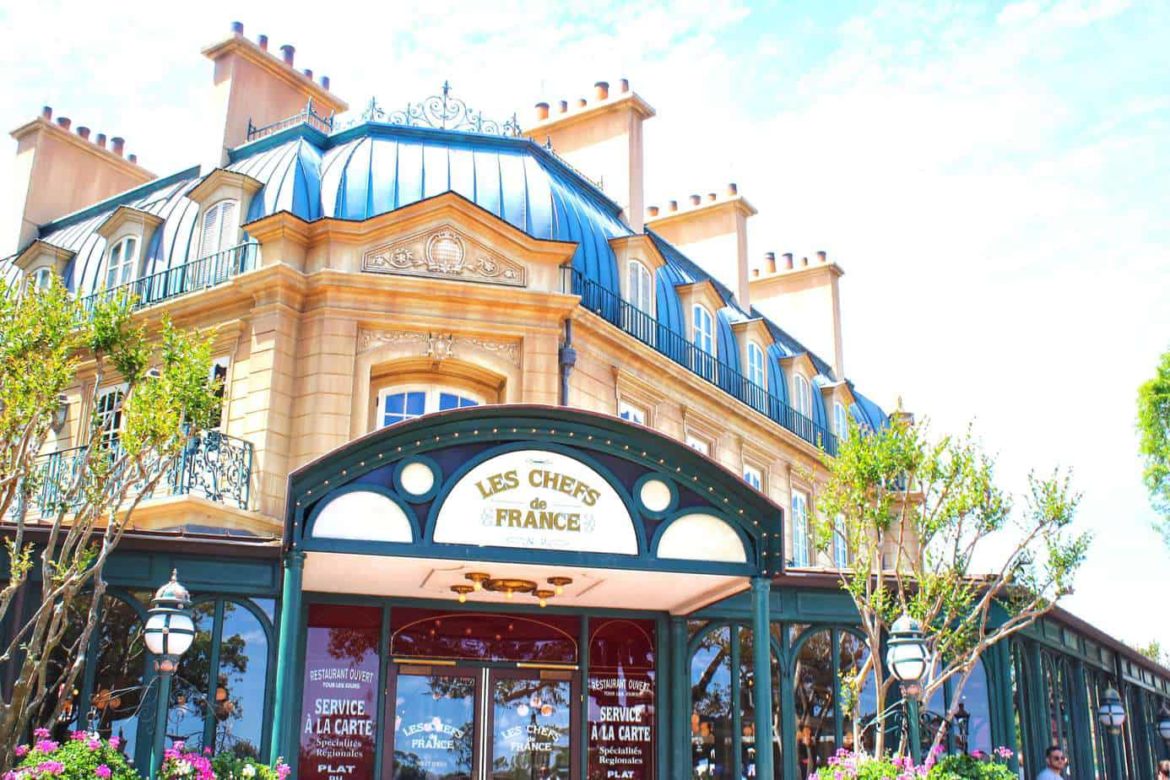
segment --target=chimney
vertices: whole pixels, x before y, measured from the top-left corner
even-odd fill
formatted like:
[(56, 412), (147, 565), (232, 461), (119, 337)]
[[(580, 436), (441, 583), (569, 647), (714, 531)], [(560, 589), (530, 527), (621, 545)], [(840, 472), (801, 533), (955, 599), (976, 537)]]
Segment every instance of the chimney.
[(323, 75), (321, 78), (321, 85), (327, 92), (330, 88), (331, 81), (329, 75)]
[(37, 117), (10, 133), (17, 142), (15, 174), (12, 178), (17, 196), (13, 205), (21, 210), (18, 216), (10, 213), (8, 229), (16, 228), (17, 247), (0, 247), (0, 255), (7, 255), (9, 249), (23, 250), (37, 235), (40, 226), (154, 179), (153, 174), (130, 163), (104, 148), (105, 136), (99, 133), (95, 144), (88, 141), (90, 128), (78, 127), (76, 133), (70, 132), (71, 120), (62, 116), (54, 122), (52, 108), (46, 105)]
[(781, 272), (750, 280), (752, 304), (765, 315), (779, 323), (789, 332), (813, 351), (831, 363), (835, 379), (839, 381), (846, 378), (843, 354), (839, 281), (844, 272), (838, 265), (829, 261), (826, 252), (817, 252), (817, 262), (810, 264), (805, 256), (799, 265), (794, 265), (792, 252), (783, 254), (784, 266)]
[(678, 212), (678, 200), (668, 200), (668, 212)]
[(647, 216), (652, 218), (657, 216), (659, 213), (659, 207), (655, 205), (647, 206)]
[(536, 113), (536, 121), (543, 121), (547, 119), (549, 115), (549, 111), (550, 105), (546, 102), (539, 102), (535, 105)]
[(205, 168), (223, 167), (227, 162), (227, 151), (246, 142), (249, 123), (257, 127), (269, 125), (301, 113), (310, 99), (316, 111), (325, 115), (343, 112), (349, 108), (345, 102), (331, 93), (326, 78), (319, 85), (308, 75), (294, 68), (295, 46), (281, 45), (279, 57), (268, 51), (268, 37), (261, 34), (256, 44), (246, 38), (232, 26), (232, 36), (202, 51), (214, 63), (212, 101), (209, 107), (213, 137), (205, 141), (203, 164)]
[(776, 259), (775, 252), (770, 251), (765, 253), (765, 269), (768, 274), (773, 274), (777, 272)]
[(119, 137), (113, 137), (110, 139), (111, 151), (120, 157), (123, 155), (125, 142), (123, 138)]
[(237, 36), (242, 36), (244, 32), (244, 26), (242, 22), (236, 21), (231, 22), (231, 28), (233, 35)]
[(103, 133), (98, 133), (95, 142), (100, 148), (104, 149), (106, 148), (107, 136)]
[(697, 263), (709, 274), (733, 292), (740, 306), (746, 311), (751, 307), (746, 220), (757, 212), (737, 191), (732, 194), (733, 185), (728, 186), (728, 196), (720, 198), (713, 192), (705, 200), (698, 194), (690, 195), (690, 208), (678, 211), (673, 200), (667, 214), (648, 220), (647, 225)]
[(558, 103), (558, 113), (562, 114), (568, 112), (568, 101), (564, 100), (560, 100)]
[(127, 157), (128, 161), (133, 164), (137, 165), (138, 159), (136, 154), (129, 154)]
[(536, 125), (523, 132), (528, 137), (542, 143), (547, 138), (556, 153), (586, 176), (602, 183), (606, 195), (621, 206), (624, 219), (636, 233), (642, 230), (645, 214), (643, 188), (643, 122), (654, 115), (654, 109), (635, 92), (630, 91), (628, 81), (623, 80), (618, 92), (611, 94), (608, 82), (599, 81), (594, 84), (594, 102), (578, 101), (577, 110), (570, 112), (563, 110), (546, 118), (539, 118)]

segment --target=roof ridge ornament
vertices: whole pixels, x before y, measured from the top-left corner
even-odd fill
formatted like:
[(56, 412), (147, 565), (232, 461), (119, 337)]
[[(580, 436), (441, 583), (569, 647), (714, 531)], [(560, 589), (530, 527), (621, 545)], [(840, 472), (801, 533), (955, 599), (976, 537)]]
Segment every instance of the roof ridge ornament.
[(396, 125), (428, 127), (445, 130), (453, 130), (483, 134), (516, 137), (520, 135), (521, 130), (515, 113), (508, 119), (502, 122), (484, 117), (481, 111), (470, 109), (464, 100), (452, 96), (449, 81), (444, 81), (439, 95), (433, 95), (417, 103), (408, 103), (403, 110), (387, 112), (380, 106), (375, 98), (371, 98), (361, 115), (360, 122), (378, 121)]

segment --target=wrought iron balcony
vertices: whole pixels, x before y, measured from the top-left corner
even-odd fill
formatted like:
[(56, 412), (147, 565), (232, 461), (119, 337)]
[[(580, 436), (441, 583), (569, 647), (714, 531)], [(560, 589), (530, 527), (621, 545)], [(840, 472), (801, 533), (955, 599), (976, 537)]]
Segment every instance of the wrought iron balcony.
[(98, 302), (123, 297), (130, 299), (132, 308), (136, 310), (161, 303), (190, 293), (219, 285), (246, 271), (257, 267), (259, 258), (259, 243), (247, 242), (211, 255), (194, 260), (169, 269), (145, 276), (128, 283), (100, 290), (81, 299), (83, 310), (87, 315)]
[[(253, 446), (250, 442), (215, 431), (207, 431), (190, 437), (179, 456), (147, 498), (187, 495), (201, 496), (213, 502), (247, 509), (250, 495), (250, 482), (253, 459)], [(46, 517), (56, 515), (63, 507), (68, 511), (68, 495), (82, 492), (71, 490), (82, 467), (87, 447), (78, 447), (47, 454), (38, 459), (36, 479), (38, 489), (32, 500), (30, 515)], [(120, 453), (116, 444), (107, 454), (116, 459)], [(116, 480), (128, 478), (123, 474), (115, 474), (111, 477)]]
[(770, 392), (713, 355), (699, 348), (683, 336), (626, 301), (617, 294), (586, 278), (579, 272), (566, 266), (562, 271), (562, 290), (581, 296), (581, 305), (602, 317), (635, 338), (714, 385), (743, 403), (768, 417), (806, 441), (823, 448), (831, 455), (837, 455), (837, 437), (825, 428), (789, 406), (781, 397)]
[(334, 125), (334, 113), (324, 116), (316, 112), (311, 97), (303, 110), (292, 116), (264, 126), (259, 127), (255, 126), (249, 117), (247, 130), (246, 141), (250, 142), (276, 133), (289, 127), (301, 124), (307, 124), (312, 127), (327, 135), (333, 131)]

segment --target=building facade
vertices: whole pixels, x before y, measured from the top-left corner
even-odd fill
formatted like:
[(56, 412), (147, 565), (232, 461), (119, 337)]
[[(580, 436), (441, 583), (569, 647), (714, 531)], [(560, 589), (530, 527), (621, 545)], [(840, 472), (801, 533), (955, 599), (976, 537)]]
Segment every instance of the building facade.
[[(751, 269), (745, 223), (757, 212), (735, 187), (661, 207), (644, 205), (642, 127), (655, 110), (626, 83), (595, 85), (592, 99), (539, 105), (532, 125), (486, 119), (448, 91), (396, 113), (371, 105), (345, 127), (336, 117), (349, 107), (284, 47), (278, 57), (235, 26), (231, 37), (203, 51), (213, 64), (217, 128), (186, 169), (160, 178), (124, 155), (124, 143), (44, 113), (14, 132), (24, 193), (17, 251), (0, 266), (10, 284), (34, 288), (56, 275), (81, 299), (129, 293), (149, 326), (163, 317), (214, 334), (214, 376), (224, 387), (219, 426), (194, 438), (165, 486), (143, 504), (108, 576), (111, 586), (81, 687), (72, 694), (68, 724), (120, 735), (141, 766), (148, 757), (157, 703), (140, 630), (151, 592), (175, 567), (194, 596), (198, 640), (182, 661), (168, 706), (167, 739), (289, 761), (300, 778), (804, 778), (855, 738), (840, 682), (867, 659), (851, 607), (832, 572), (851, 563), (845, 546), (814, 550), (808, 516), (848, 421), (877, 430), (889, 419), (845, 374), (838, 285), (843, 270), (821, 252), (813, 260), (768, 254)], [(1076, 777), (1145, 777), (1167, 752), (1156, 726), (1170, 699), (1170, 673), (1059, 609), (1020, 637), (991, 651), (963, 694), (964, 717), (946, 735), (951, 750), (1016, 749), (1031, 774), (1051, 742), (1066, 746)], [(117, 435), (121, 396), (116, 382), (94, 394), (83, 372), (44, 468), (68, 468), (84, 421), (97, 413)], [(1100, 728), (1095, 709), (1108, 686), (1121, 690), (1129, 718), (1117, 738)], [(924, 734), (937, 730), (950, 693), (924, 707)]]

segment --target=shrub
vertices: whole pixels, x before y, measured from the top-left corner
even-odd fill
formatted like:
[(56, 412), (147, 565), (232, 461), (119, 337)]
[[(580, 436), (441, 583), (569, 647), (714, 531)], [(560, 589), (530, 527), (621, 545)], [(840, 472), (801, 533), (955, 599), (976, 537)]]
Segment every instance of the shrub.
[(216, 780), (216, 776), (212, 768), (211, 759), (206, 755), (186, 749), (185, 743), (178, 741), (164, 752), (164, 759), (157, 776), (161, 780)]
[(254, 757), (242, 755), (232, 752), (223, 752), (212, 758), (212, 767), (217, 780), (285, 780), (292, 770), (285, 762), (279, 757), (273, 767), (257, 761)]
[(59, 743), (50, 739), (50, 732), (46, 729), (36, 729), (34, 733), (35, 741), (33, 745), (19, 745), (14, 752), (20, 763), (3, 775), (4, 780), (107, 780), (142, 780), (137, 771), (129, 765), (124, 755), (120, 752), (121, 741), (117, 736), (103, 741), (97, 734), (80, 731), (74, 732), (69, 740)]
[(994, 757), (988, 756), (952, 755), (941, 758), (931, 769), (927, 776), (928, 780), (1016, 780), (1017, 776), (1008, 766), (1007, 761), (1013, 753), (1007, 748), (997, 748)]

